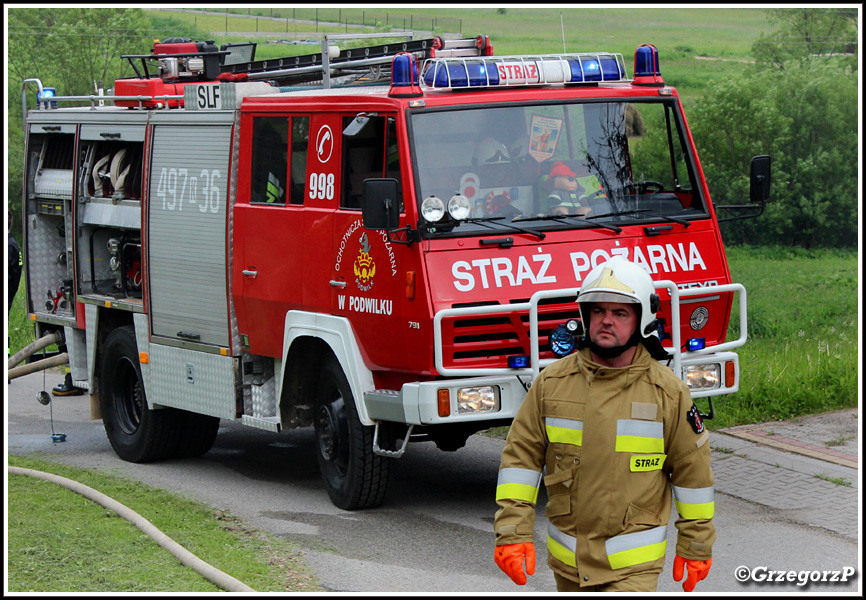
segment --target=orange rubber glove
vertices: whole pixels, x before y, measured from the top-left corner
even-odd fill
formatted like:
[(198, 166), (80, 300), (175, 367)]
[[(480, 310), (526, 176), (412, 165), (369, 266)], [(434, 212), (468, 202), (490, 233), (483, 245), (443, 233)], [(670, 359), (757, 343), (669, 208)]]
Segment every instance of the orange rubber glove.
[(692, 592), (698, 582), (706, 578), (710, 570), (712, 563), (712, 558), (705, 561), (686, 559), (677, 555), (674, 560), (673, 573), (674, 580), (678, 582), (682, 579), (684, 566), (688, 573), (686, 580), (682, 583), (684, 592)]
[(526, 574), (533, 575), (535, 571), (536, 556), (533, 543), (519, 543), (517, 544), (503, 545), (495, 547), (495, 561), (499, 568), (511, 578), (517, 585), (525, 585), (527, 581), (526, 575), (524, 573), (524, 559), (526, 564)]

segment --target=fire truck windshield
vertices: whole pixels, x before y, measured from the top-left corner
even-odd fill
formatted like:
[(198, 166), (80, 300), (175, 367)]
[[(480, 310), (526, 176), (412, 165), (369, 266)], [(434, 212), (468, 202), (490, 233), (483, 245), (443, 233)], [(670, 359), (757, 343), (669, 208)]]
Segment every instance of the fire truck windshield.
[(597, 101), (586, 103), (492, 106), (421, 112), (410, 115), (422, 229), (426, 234), (456, 236), (501, 233), (490, 224), (528, 223), (533, 230), (620, 226), (635, 223), (686, 221), (709, 216), (697, 180), (686, 133), (673, 100), (664, 99), (657, 101)]

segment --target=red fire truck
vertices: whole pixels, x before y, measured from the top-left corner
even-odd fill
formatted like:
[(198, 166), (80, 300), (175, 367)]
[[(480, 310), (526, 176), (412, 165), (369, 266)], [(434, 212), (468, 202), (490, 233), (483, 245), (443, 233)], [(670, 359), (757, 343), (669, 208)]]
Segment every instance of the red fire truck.
[[(28, 310), (39, 335), (60, 334), (75, 384), (89, 390), (93, 418), (101, 418), (114, 451), (133, 463), (199, 455), (210, 450), (222, 419), (272, 431), (313, 426), (324, 484), (334, 504), (346, 510), (374, 507), (383, 502), (393, 461), (405, 452), (409, 441), (432, 441), (443, 451), (457, 450), (476, 431), (510, 423), (534, 377), (548, 364), (572, 351), (581, 331), (574, 298), (590, 268), (616, 254), (625, 256), (651, 272), (662, 299), (658, 332), (673, 356), (669, 364), (698, 398), (712, 398), (737, 391), (740, 374), (736, 349), (747, 339), (745, 289), (731, 281), (715, 210), (677, 92), (662, 81), (655, 46), (638, 46), (631, 78), (621, 55), (607, 52), (496, 57), (486, 36), (464, 40), (411, 40), (341, 52), (325, 42), (321, 54), (255, 62), (252, 45), (225, 46), (174, 39), (155, 44), (149, 55), (127, 56), (137, 77), (116, 81), (113, 95), (61, 97), (35, 79), (23, 85), (27, 152), (24, 206)], [(761, 210), (769, 191), (769, 157), (752, 159), (751, 197), (738, 216)], [(739, 321), (738, 340), (725, 341), (732, 313)], [(27, 89), (37, 86), (37, 106), (27, 110)], [(562, 194), (580, 196), (571, 211)]]

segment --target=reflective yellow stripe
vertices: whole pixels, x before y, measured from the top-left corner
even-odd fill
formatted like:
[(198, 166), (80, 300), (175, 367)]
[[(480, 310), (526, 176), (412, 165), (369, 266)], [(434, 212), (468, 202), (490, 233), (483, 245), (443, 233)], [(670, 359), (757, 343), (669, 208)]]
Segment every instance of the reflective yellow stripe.
[(576, 539), (560, 531), (552, 524), (548, 522), (548, 535), (547, 544), (549, 553), (562, 562), (572, 567), (576, 567)]
[(664, 454), (663, 423), (659, 422), (619, 419), (617, 423), (617, 431), (615, 447), (615, 451), (620, 452), (649, 453)]
[(714, 487), (696, 488), (687, 488), (672, 486), (674, 492), (676, 508), (680, 516), (685, 519), (711, 519), (714, 515)]
[(611, 568), (615, 570), (643, 563), (654, 561), (664, 557), (666, 548), (666, 526), (661, 526), (650, 530), (617, 536), (606, 541), (605, 546)]
[(551, 443), (563, 443), (582, 446), (583, 421), (550, 417), (545, 417), (545, 426), (548, 438)]
[(499, 471), (496, 493), (496, 500), (505, 499), (520, 500), (536, 504), (542, 473), (528, 469), (516, 468), (504, 468)]

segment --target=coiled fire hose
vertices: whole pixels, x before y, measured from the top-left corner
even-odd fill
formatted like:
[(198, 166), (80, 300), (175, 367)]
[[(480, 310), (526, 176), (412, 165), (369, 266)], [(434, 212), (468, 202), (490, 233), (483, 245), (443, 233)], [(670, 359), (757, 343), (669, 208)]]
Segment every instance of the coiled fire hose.
[(143, 532), (154, 540), (158, 545), (167, 550), (183, 564), (193, 569), (209, 581), (223, 589), (230, 592), (254, 592), (254, 590), (245, 584), (203, 561), (174, 541), (136, 512), (105, 495), (83, 484), (60, 476), (31, 469), (9, 466), (7, 471), (12, 474), (25, 475), (34, 477), (57, 484), (79, 494), (116, 513), (133, 524)]

